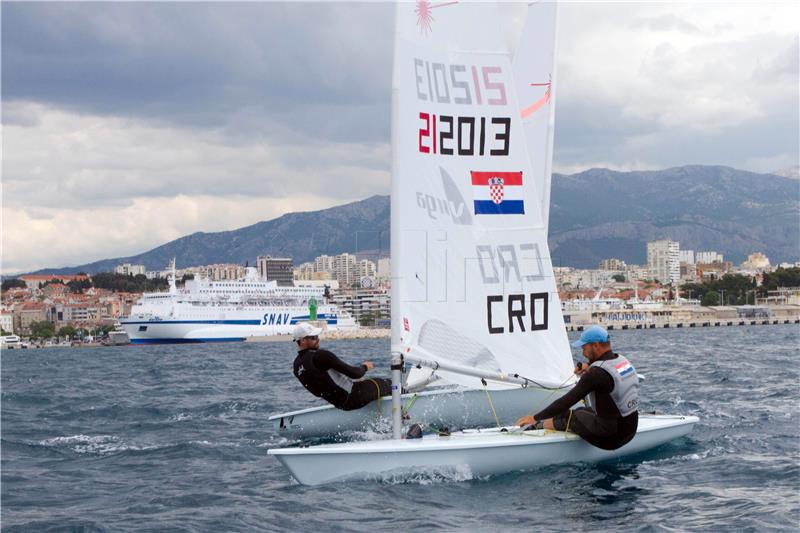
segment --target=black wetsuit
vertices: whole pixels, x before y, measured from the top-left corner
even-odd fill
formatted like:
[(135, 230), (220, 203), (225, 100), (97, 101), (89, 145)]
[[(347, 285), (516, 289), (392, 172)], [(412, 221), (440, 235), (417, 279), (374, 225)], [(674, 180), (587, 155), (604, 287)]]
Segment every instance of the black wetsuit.
[[(556, 429), (563, 431), (567, 429), (577, 434), (591, 444), (601, 449), (614, 450), (629, 442), (635, 435), (638, 425), (638, 411), (623, 417), (610, 395), (614, 387), (614, 380), (605, 370), (592, 366), (580, 379), (574, 388), (544, 409), (534, 415), (537, 421), (552, 418)], [(589, 408), (577, 408), (570, 413), (570, 407), (591, 393), (595, 392), (596, 404), (596, 412)], [(609, 350), (599, 360), (613, 360), (618, 356)]]
[(383, 378), (372, 378), (360, 381), (352, 381), (362, 378), (368, 369), (364, 365), (352, 366), (343, 361), (330, 351), (318, 349), (306, 349), (299, 352), (294, 362), (293, 373), (309, 392), (327, 401), (342, 410), (352, 410), (357, 409), (382, 396), (387, 396), (391, 394), (391, 380)]

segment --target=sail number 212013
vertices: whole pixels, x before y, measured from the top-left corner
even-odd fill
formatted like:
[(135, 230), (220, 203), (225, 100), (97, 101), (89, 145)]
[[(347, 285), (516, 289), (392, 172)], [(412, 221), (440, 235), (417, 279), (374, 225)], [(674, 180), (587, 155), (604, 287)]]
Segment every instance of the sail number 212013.
[(501, 109), (508, 106), (508, 100), (504, 68), (499, 65), (471, 65), (430, 61), (414, 57), (414, 73), (417, 100), (439, 106), (457, 106), (467, 114), (457, 113), (437, 114), (424, 111), (419, 112), (418, 147), (420, 153), (465, 156), (508, 156), (511, 132), (511, 116), (481, 116), (475, 112), (479, 110)]

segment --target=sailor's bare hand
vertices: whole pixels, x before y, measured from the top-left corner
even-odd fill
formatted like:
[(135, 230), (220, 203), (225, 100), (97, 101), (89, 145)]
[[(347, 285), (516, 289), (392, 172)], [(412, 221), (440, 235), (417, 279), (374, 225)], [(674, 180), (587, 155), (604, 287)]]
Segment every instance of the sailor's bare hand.
[(515, 425), (522, 427), (525, 426), (532, 425), (536, 423), (534, 416), (530, 415), (522, 417), (515, 422)]
[(585, 363), (577, 363), (574, 372), (574, 374), (578, 375), (582, 375), (583, 374), (589, 369), (589, 365)]
[(373, 362), (369, 361), (366, 361), (362, 363), (366, 367), (367, 371), (371, 370), (375, 367), (374, 366)]

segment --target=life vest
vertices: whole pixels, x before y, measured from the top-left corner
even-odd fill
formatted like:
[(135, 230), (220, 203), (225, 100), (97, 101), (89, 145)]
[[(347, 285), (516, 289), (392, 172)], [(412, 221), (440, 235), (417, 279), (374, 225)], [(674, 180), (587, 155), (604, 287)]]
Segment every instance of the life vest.
[(314, 395), (327, 401), (335, 406), (340, 407), (345, 403), (349, 395), (348, 391), (337, 385), (328, 372), (320, 371), (314, 364), (313, 360), (317, 350), (310, 349), (299, 352), (294, 362), (293, 372), (295, 376), (303, 385), (306, 389)]
[[(637, 411), (639, 406), (638, 387), (638, 378), (635, 370), (632, 364), (624, 357), (618, 354), (617, 357), (613, 359), (595, 361), (589, 366), (601, 368), (612, 377), (614, 384), (613, 390), (609, 395), (619, 411), (621, 416), (625, 417)], [(595, 393), (591, 393), (590, 403), (596, 408), (597, 404)]]

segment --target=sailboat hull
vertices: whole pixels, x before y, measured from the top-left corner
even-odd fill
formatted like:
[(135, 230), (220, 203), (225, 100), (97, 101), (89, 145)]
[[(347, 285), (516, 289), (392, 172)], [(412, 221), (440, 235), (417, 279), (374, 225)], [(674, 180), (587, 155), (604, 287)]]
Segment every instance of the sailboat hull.
[[(567, 392), (570, 387), (550, 390), (531, 387), (489, 392), (488, 396), (484, 390), (435, 390), (403, 395), (403, 405), (411, 405), (407, 410), (411, 422), (440, 427), (456, 428), (471, 427), (488, 427), (496, 425), (495, 412), (501, 424), (511, 425), (519, 418), (542, 409)], [(358, 410), (343, 411), (328, 405), (274, 415), (269, 418), (277, 432), (284, 436), (295, 438), (329, 437), (342, 433), (364, 431), (388, 427), (391, 423), (391, 397), (385, 397)]]
[(468, 478), (526, 470), (559, 463), (600, 462), (646, 451), (688, 434), (699, 418), (691, 416), (641, 415), (637, 433), (633, 440), (618, 450), (608, 451), (593, 447), (572, 433), (541, 430), (521, 432), (505, 432), (495, 429), (458, 432), (446, 437), (426, 436), (421, 439), (373, 441), (323, 445), (306, 448), (286, 448), (269, 450), (268, 454), (277, 458), (300, 484), (315, 485), (350, 479), (378, 480), (417, 474), (454, 474)]

